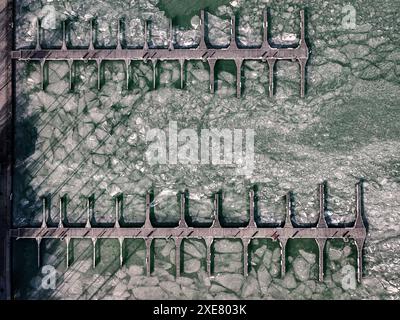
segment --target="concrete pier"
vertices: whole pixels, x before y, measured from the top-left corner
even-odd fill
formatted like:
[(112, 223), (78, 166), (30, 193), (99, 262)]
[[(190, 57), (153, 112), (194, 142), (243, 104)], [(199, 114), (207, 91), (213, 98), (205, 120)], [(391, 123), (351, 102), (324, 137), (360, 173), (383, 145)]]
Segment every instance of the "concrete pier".
[[(93, 240), (93, 268), (96, 264), (96, 239), (118, 239), (120, 243), (120, 263), (123, 264), (122, 245), (124, 239), (144, 239), (146, 246), (146, 272), (150, 276), (151, 260), (151, 244), (154, 239), (174, 239), (176, 248), (176, 274), (179, 278), (181, 271), (181, 244), (184, 239), (204, 239), (206, 244), (206, 270), (211, 276), (212, 252), (212, 244), (215, 239), (241, 239), (243, 246), (243, 272), (246, 277), (248, 270), (248, 248), (252, 239), (268, 239), (278, 240), (281, 248), (281, 275), (286, 276), (286, 246), (289, 239), (315, 239), (318, 246), (319, 256), (318, 260), (319, 268), (319, 280), (323, 282), (324, 272), (324, 253), (326, 241), (330, 239), (354, 239), (357, 249), (357, 280), (361, 281), (363, 268), (362, 259), (362, 252), (367, 233), (365, 226), (362, 220), (362, 184), (357, 182), (355, 199), (358, 204), (356, 208), (357, 213), (354, 227), (329, 227), (320, 214), (320, 218), (316, 227), (295, 227), (291, 222), (292, 208), (290, 191), (286, 196), (286, 213), (285, 224), (281, 227), (258, 227), (252, 218), (246, 227), (221, 227), (218, 217), (218, 211), (220, 194), (216, 194), (214, 203), (216, 212), (213, 225), (209, 228), (189, 227), (184, 222), (184, 201), (181, 202), (181, 221), (177, 227), (154, 227), (150, 221), (150, 197), (148, 193), (148, 203), (145, 222), (142, 227), (98, 227), (82, 228), (76, 227), (70, 228), (66, 227), (24, 228), (18, 228), (10, 230), (10, 236), (17, 239), (29, 238), (38, 240), (38, 255), (40, 255), (40, 241), (47, 238), (54, 239), (83, 239), (88, 238)], [(320, 198), (320, 204), (324, 202), (322, 196), (325, 192), (321, 183), (318, 190)], [(255, 208), (254, 194), (250, 193), (251, 208)], [(40, 262), (40, 257), (38, 257), (38, 265)]]
[(74, 67), (73, 61), (74, 60), (71, 59), (67, 60), (69, 68), (69, 88), (71, 92), (73, 89), (74, 80), (73, 65)]
[(180, 59), (179, 61), (180, 65), (180, 88), (183, 89), (184, 87), (184, 71), (185, 61), (184, 59)]
[(48, 228), (47, 227), (47, 223), (49, 207), (48, 202), (46, 197), (43, 197), (42, 200), (42, 226), (41, 224), (42, 229)]
[(92, 265), (94, 269), (96, 266), (97, 261), (96, 247), (97, 239), (98, 238), (94, 237), (92, 239), (92, 246), (93, 252), (92, 250), (93, 255), (92, 260), (93, 265)]
[(97, 89), (100, 90), (101, 88), (101, 71), (102, 71), (101, 69), (102, 59), (98, 58), (96, 59), (95, 59), (97, 66)]
[(209, 75), (210, 89), (210, 93), (214, 93), (215, 91), (215, 68), (216, 60), (214, 59), (210, 59), (208, 60), (209, 68)]
[(365, 241), (365, 238), (363, 238), (359, 237), (361, 238), (356, 238), (354, 239), (355, 241), (357, 252), (357, 280), (360, 284), (362, 278), (363, 272), (363, 258), (362, 260), (363, 253), (363, 249)]
[(186, 220), (185, 214), (186, 208), (185, 210), (186, 204), (186, 194), (185, 192), (181, 192), (180, 197), (180, 219), (178, 224), (180, 228), (187, 228), (188, 226)]
[(281, 249), (281, 278), (283, 278), (286, 274), (286, 250), (287, 238), (281, 238), (280, 236), (279, 241), (279, 242)]
[(122, 39), (121, 34), (121, 20), (118, 20), (117, 29), (117, 45), (116, 50), (122, 50), (121, 37)]
[(207, 238), (205, 238), (206, 246), (206, 271), (210, 277), (212, 274), (212, 265), (211, 267), (212, 259), (212, 252), (213, 238), (209, 237)]
[(206, 38), (206, 30), (205, 32), (206, 27), (205, 18), (205, 14), (204, 10), (201, 10), (200, 15), (200, 33), (201, 31), (199, 46), (198, 44), (198, 49), (204, 50), (208, 47), (206, 43), (205, 36)]
[(176, 275), (176, 277), (180, 277), (181, 275), (181, 250), (182, 238), (176, 238), (175, 241), (175, 249), (176, 247), (175, 256), (175, 257)]
[(251, 240), (247, 238), (242, 238), (243, 252), (243, 274), (246, 278), (248, 276), (249, 264), (249, 260), (248, 251)]
[(292, 216), (293, 212), (292, 205), (292, 193), (290, 192), (288, 192), (286, 196), (286, 213), (284, 227), (285, 228), (293, 229)]
[(151, 254), (152, 238), (145, 238), (146, 254), (145, 265), (146, 263), (146, 275), (149, 276), (151, 275)]
[(270, 50), (271, 48), (268, 39), (268, 14), (267, 10), (264, 10), (263, 15), (263, 37), (262, 48), (266, 51)]
[(40, 62), (40, 66), (41, 82), (41, 89), (44, 90), (45, 90), (46, 86), (45, 71), (46, 61), (45, 59), (41, 59)]
[(129, 90), (130, 76), (131, 60), (127, 59), (125, 61), (126, 78), (126, 90)]
[(147, 228), (152, 228), (151, 217), (151, 196), (148, 192), (146, 195), (146, 204), (145, 221), (144, 226)]
[(67, 49), (66, 34), (67, 34), (66, 31), (66, 21), (63, 21), (62, 24), (62, 45), (61, 49), (62, 51), (66, 51)]
[(316, 241), (318, 246), (318, 250), (319, 254), (318, 253), (319, 261), (319, 281), (322, 282), (324, 277), (324, 252), (325, 246), (327, 239), (325, 239), (317, 238)]
[(325, 217), (325, 211), (326, 203), (325, 194), (326, 192), (325, 187), (325, 183), (321, 183), (319, 186), (319, 215), (317, 225), (318, 228), (327, 228), (327, 225)]
[(92, 20), (90, 20), (90, 24), (89, 41), (89, 51), (93, 51), (94, 49), (94, 21)]
[(42, 238), (40, 237), (36, 237), (37, 249), (37, 268), (40, 269), (41, 265), (41, 242)]
[(68, 270), (70, 263), (70, 240), (72, 240), (68, 237), (65, 238), (66, 244), (66, 267)]
[(220, 193), (218, 193), (214, 195), (214, 220), (212, 226), (212, 228), (221, 228), (220, 219), (220, 197), (221, 197)]
[(119, 254), (120, 266), (121, 267), (123, 266), (124, 260), (124, 238), (120, 237), (119, 239), (118, 237), (119, 242), (119, 246), (120, 250)]
[(243, 238), (258, 239), (262, 238), (279, 239), (284, 238), (288, 239), (292, 238), (301, 239), (319, 239), (343, 238), (363, 239), (366, 235), (366, 228), (344, 227), (314, 228), (302, 227), (296, 228), (248, 227), (243, 227), (199, 228), (190, 227), (186, 228), (172, 227), (144, 227), (137, 227), (118, 228), (110, 227), (93, 227), (89, 229), (79, 227), (47, 228), (45, 229), (32, 227), (20, 228), (15, 228), (10, 230), (10, 236), (18, 239), (29, 238), (35, 238), (40, 235), (43, 238), (60, 238), (66, 236), (73, 238), (117, 238), (121, 237), (126, 238), (150, 239), (163, 238), (208, 238), (219, 239), (226, 238), (239, 239)]
[[(363, 220), (363, 189), (362, 182), (356, 183), (355, 190), (356, 212), (355, 222), (353, 228), (353, 229), (357, 229), (366, 230), (366, 227)], [(363, 254), (363, 249), (366, 237), (359, 236), (354, 238), (357, 251), (357, 278), (358, 282), (361, 282), (363, 270), (363, 262), (362, 258)]]
[(249, 209), (249, 221), (248, 226), (251, 227), (257, 227), (256, 219), (255, 214), (255, 193), (253, 188), (249, 193), (249, 202), (250, 200)]
[[(305, 97), (306, 79), (306, 66), (309, 55), (308, 49), (305, 39), (305, 22), (304, 11), (301, 9), (300, 39), (299, 46), (291, 48), (272, 48), (268, 41), (268, 17), (264, 12), (263, 35), (263, 42), (259, 48), (242, 48), (237, 46), (236, 17), (232, 15), (231, 22), (231, 34), (229, 46), (225, 48), (212, 48), (206, 44), (206, 33), (205, 12), (201, 10), (200, 21), (201, 40), (196, 48), (175, 48), (173, 41), (174, 35), (172, 23), (170, 20), (168, 46), (164, 48), (149, 48), (148, 41), (148, 22), (144, 22), (144, 44), (142, 48), (134, 49), (126, 48), (122, 45), (121, 20), (118, 24), (117, 45), (115, 49), (105, 49), (95, 48), (94, 41), (94, 26), (92, 21), (89, 37), (89, 45), (87, 49), (68, 48), (66, 40), (66, 34), (65, 21), (62, 25), (63, 41), (61, 49), (42, 49), (40, 37), (40, 23), (38, 19), (36, 48), (12, 51), (12, 59), (21, 60), (33, 60), (40, 61), (43, 67), (46, 61), (63, 60), (96, 60), (98, 67), (98, 89), (101, 89), (100, 69), (102, 61), (123, 61), (127, 63), (134, 60), (146, 62), (151, 59), (153, 68), (153, 89), (156, 89), (156, 73), (157, 61), (165, 61), (178, 60), (181, 64), (181, 87), (183, 87), (183, 62), (197, 60), (208, 61), (210, 69), (210, 92), (215, 93), (215, 65), (218, 60), (234, 60), (237, 68), (236, 81), (236, 94), (239, 99), (242, 91), (241, 84), (241, 66), (245, 60), (256, 60), (268, 63), (269, 71), (269, 96), (273, 96), (274, 90), (273, 86), (274, 76), (273, 71), (276, 61), (281, 60), (297, 61), (300, 66), (300, 96)], [(42, 82), (42, 89), (45, 89), (44, 82)], [(44, 78), (42, 69), (42, 79)]]
[(59, 228), (63, 228), (64, 226), (64, 197), (60, 197), (59, 202), (59, 221), (58, 226)]
[(116, 196), (118, 197), (115, 197), (115, 222), (114, 227), (116, 228), (120, 228), (120, 220), (121, 216), (122, 202), (120, 196)]
[(237, 98), (240, 98), (241, 96), (241, 76), (242, 66), (243, 60), (239, 59), (235, 60), (235, 61), (237, 73), (236, 78), (236, 88)]
[[(36, 20), (36, 51), (40, 51), (41, 49), (41, 35), (40, 33), (41, 29), (41, 25), (40, 20), (38, 17)], [(64, 35), (63, 36), (64, 38)]]
[(267, 59), (268, 64), (269, 80), (269, 97), (273, 97), (274, 93), (274, 72), (275, 60), (273, 59)]
[(89, 196), (86, 200), (86, 224), (85, 228), (91, 228), (92, 210), (92, 205), (90, 197)]

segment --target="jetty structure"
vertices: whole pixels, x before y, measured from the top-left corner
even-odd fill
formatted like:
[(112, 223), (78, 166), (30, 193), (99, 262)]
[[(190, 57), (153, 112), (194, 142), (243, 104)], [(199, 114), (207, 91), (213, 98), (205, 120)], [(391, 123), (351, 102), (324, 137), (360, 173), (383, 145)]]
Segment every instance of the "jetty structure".
[(286, 246), (289, 239), (315, 239), (318, 249), (319, 281), (323, 281), (324, 273), (324, 255), (326, 240), (333, 239), (354, 240), (357, 250), (357, 280), (361, 281), (363, 268), (362, 253), (367, 233), (363, 218), (363, 204), (362, 185), (360, 181), (355, 187), (355, 218), (353, 226), (345, 227), (329, 226), (325, 219), (326, 197), (325, 183), (321, 183), (318, 190), (319, 196), (319, 214), (317, 224), (311, 227), (298, 227), (293, 222), (292, 194), (289, 192), (286, 196), (286, 213), (283, 225), (276, 227), (259, 226), (257, 222), (257, 203), (254, 188), (249, 192), (248, 199), (250, 204), (248, 224), (244, 227), (230, 227), (222, 226), (220, 221), (221, 209), (219, 193), (214, 195), (214, 208), (215, 216), (212, 224), (209, 228), (190, 226), (187, 221), (188, 208), (186, 204), (187, 198), (184, 193), (180, 198), (180, 219), (175, 227), (163, 227), (155, 226), (152, 222), (152, 208), (151, 193), (146, 194), (146, 213), (144, 223), (139, 227), (124, 227), (121, 223), (121, 197), (115, 198), (115, 224), (110, 227), (100, 227), (92, 224), (93, 216), (92, 207), (88, 201), (87, 210), (87, 221), (80, 227), (70, 227), (64, 223), (63, 205), (60, 205), (60, 214), (57, 227), (48, 226), (50, 208), (47, 201), (43, 198), (42, 227), (30, 228), (18, 228), (10, 230), (10, 237), (18, 239), (35, 239), (37, 243), (37, 265), (41, 267), (41, 240), (46, 239), (60, 239), (66, 241), (66, 252), (67, 268), (69, 265), (70, 239), (91, 239), (93, 244), (93, 267), (96, 267), (96, 242), (100, 239), (118, 239), (120, 244), (120, 266), (124, 264), (124, 239), (144, 239), (146, 246), (146, 269), (147, 275), (151, 275), (151, 247), (153, 239), (174, 239), (176, 246), (176, 275), (181, 276), (181, 244), (184, 239), (204, 239), (207, 248), (206, 261), (206, 270), (211, 277), (212, 271), (212, 244), (217, 239), (241, 239), (243, 246), (243, 272), (246, 277), (249, 269), (249, 259), (248, 252), (250, 242), (254, 239), (263, 239), (268, 238), (279, 242), (281, 249), (281, 276), (284, 277), (286, 272)]
[(93, 19), (90, 24), (89, 45), (87, 49), (69, 48), (67, 41), (66, 22), (62, 22), (62, 44), (60, 49), (44, 49), (41, 44), (41, 36), (40, 19), (37, 20), (36, 35), (36, 47), (31, 49), (23, 49), (12, 51), (12, 59), (16, 60), (39, 61), (41, 68), (42, 89), (45, 89), (44, 67), (47, 61), (67, 61), (69, 66), (69, 75), (70, 88), (72, 89), (74, 80), (73, 63), (78, 60), (93, 61), (97, 62), (97, 86), (100, 91), (102, 83), (101, 74), (102, 61), (125, 61), (126, 87), (129, 88), (130, 74), (130, 65), (132, 61), (151, 62), (153, 70), (153, 88), (156, 89), (156, 82), (157, 62), (162, 61), (179, 61), (180, 67), (180, 86), (184, 88), (184, 69), (186, 61), (200, 60), (208, 63), (209, 69), (210, 92), (215, 93), (215, 65), (218, 60), (230, 60), (235, 62), (236, 68), (236, 94), (239, 99), (242, 93), (241, 71), (244, 60), (255, 60), (268, 63), (269, 73), (269, 96), (272, 97), (274, 93), (274, 65), (279, 60), (297, 61), (300, 66), (300, 96), (305, 97), (306, 77), (306, 66), (309, 56), (309, 51), (305, 37), (305, 21), (304, 10), (300, 10), (300, 41), (296, 47), (282, 48), (272, 47), (268, 39), (268, 15), (265, 9), (263, 16), (263, 40), (261, 46), (257, 48), (238, 46), (236, 15), (231, 16), (231, 34), (229, 46), (225, 48), (212, 47), (207, 40), (207, 30), (205, 13), (203, 9), (200, 14), (200, 24), (201, 36), (199, 44), (194, 48), (177, 48), (174, 44), (174, 31), (172, 20), (170, 20), (168, 47), (162, 48), (153, 48), (149, 47), (148, 30), (148, 21), (144, 21), (144, 44), (142, 48), (128, 48), (123, 46), (121, 27), (122, 20), (118, 21), (117, 42), (116, 47), (111, 49), (95, 48), (95, 35)]

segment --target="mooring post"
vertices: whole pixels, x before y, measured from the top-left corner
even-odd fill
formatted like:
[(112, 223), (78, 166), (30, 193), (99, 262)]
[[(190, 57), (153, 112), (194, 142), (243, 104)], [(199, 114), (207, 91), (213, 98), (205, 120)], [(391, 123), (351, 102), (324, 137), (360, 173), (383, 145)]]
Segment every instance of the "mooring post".
[(181, 276), (181, 250), (182, 238), (175, 238), (175, 242), (176, 248), (175, 256), (176, 272), (176, 276), (177, 278)]
[(236, 74), (236, 88), (237, 98), (240, 98), (241, 96), (241, 69), (243, 61), (242, 59), (236, 59), (235, 62), (237, 71)]
[(66, 21), (64, 21), (66, 20), (62, 21), (62, 45), (61, 49), (62, 51), (66, 51), (67, 50), (66, 39)]
[(149, 276), (151, 275), (151, 250), (152, 240), (151, 238), (147, 238), (145, 239), (146, 251), (146, 275)]
[(207, 49), (206, 38), (205, 40), (206, 35), (205, 28), (205, 14), (204, 10), (201, 10), (200, 15), (200, 31), (201, 35), (200, 36), (200, 41), (198, 47), (200, 49)]
[(210, 71), (209, 82), (210, 80), (210, 93), (214, 93), (215, 91), (215, 68), (216, 60), (214, 59), (208, 59), (208, 60)]
[(326, 191), (325, 182), (319, 184), (319, 216), (317, 224), (318, 229), (319, 228), (328, 228), (325, 216), (326, 198), (325, 200)]
[(279, 238), (279, 242), (281, 247), (281, 278), (284, 278), (286, 273), (286, 249), (287, 239), (285, 238)]
[(212, 258), (212, 252), (213, 238), (211, 237), (207, 237), (203, 240), (205, 240), (206, 246), (206, 273), (207, 271), (209, 278), (212, 274), (212, 270), (211, 266)]
[(317, 238), (315, 239), (318, 247), (319, 255), (319, 281), (322, 282), (324, 278), (324, 250), (326, 242), (326, 238)]
[(184, 69), (185, 61), (184, 59), (180, 59), (179, 61), (180, 65), (180, 88), (183, 89), (184, 87)]
[(36, 21), (36, 51), (40, 51), (41, 49), (41, 42), (40, 31), (41, 23), (39, 18), (37, 18)]

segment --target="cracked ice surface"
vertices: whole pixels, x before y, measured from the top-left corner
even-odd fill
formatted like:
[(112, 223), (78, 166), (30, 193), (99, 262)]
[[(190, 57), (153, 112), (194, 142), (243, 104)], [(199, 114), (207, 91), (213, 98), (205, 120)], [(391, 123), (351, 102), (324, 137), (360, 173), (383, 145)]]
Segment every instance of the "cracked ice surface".
[[(60, 197), (67, 195), (67, 218), (69, 223), (84, 223), (86, 218), (86, 197), (93, 195), (95, 220), (99, 223), (114, 223), (114, 196), (124, 194), (124, 222), (139, 223), (144, 220), (144, 196), (147, 190), (154, 189), (154, 210), (158, 222), (176, 222), (179, 218), (176, 192), (189, 189), (191, 219), (199, 223), (211, 223), (213, 214), (211, 194), (223, 190), (223, 215), (227, 222), (242, 222), (247, 220), (247, 194), (249, 185), (258, 184), (260, 197), (259, 206), (261, 223), (280, 222), (283, 218), (283, 195), (290, 190), (294, 190), (295, 220), (299, 223), (316, 222), (318, 209), (316, 185), (323, 180), (329, 181), (327, 217), (331, 223), (351, 222), (354, 216), (354, 182), (365, 177), (365, 211), (369, 229), (364, 255), (365, 266), (363, 283), (353, 289), (355, 259), (353, 242), (327, 242), (325, 282), (318, 283), (316, 243), (289, 241), (288, 246), (288, 268), (286, 277), (280, 279), (280, 253), (277, 244), (269, 240), (253, 240), (250, 249), (250, 271), (246, 280), (242, 275), (242, 243), (231, 240), (218, 240), (214, 246), (214, 276), (210, 278), (205, 274), (205, 243), (192, 240), (183, 243), (184, 276), (174, 279), (175, 251), (170, 243), (161, 240), (154, 243), (155, 265), (151, 278), (144, 276), (145, 246), (140, 240), (126, 241), (126, 264), (119, 269), (119, 241), (104, 240), (99, 243), (100, 257), (96, 268), (92, 269), (92, 243), (85, 240), (73, 240), (73, 255), (71, 267), (66, 271), (65, 243), (55, 240), (43, 243), (42, 264), (53, 264), (58, 270), (57, 290), (40, 289), (41, 272), (36, 270), (35, 241), (18, 240), (16, 274), (21, 276), (16, 286), (16, 297), (51, 298), (169, 299), (280, 298), (356, 298), (399, 299), (399, 251), (400, 193), (399, 88), (400, 62), (398, 4), (385, 0), (356, 4), (357, 24), (355, 29), (344, 30), (342, 25), (344, 1), (245, 1), (223, 1), (209, 16), (209, 42), (224, 47), (229, 41), (229, 16), (233, 11), (239, 14), (238, 39), (243, 46), (261, 44), (262, 9), (271, 6), (271, 37), (274, 44), (290, 44), (298, 41), (299, 26), (298, 8), (308, 7), (307, 31), (311, 54), (307, 70), (307, 93), (305, 99), (299, 100), (299, 68), (292, 62), (278, 62), (276, 70), (276, 93), (273, 99), (268, 98), (268, 68), (260, 62), (245, 62), (243, 70), (244, 88), (242, 100), (235, 99), (235, 74), (228, 62), (217, 67), (217, 90), (214, 96), (208, 93), (208, 69), (200, 62), (186, 63), (186, 90), (179, 90), (179, 64), (163, 62), (159, 70), (159, 89), (152, 91), (152, 65), (132, 62), (132, 88), (126, 92), (124, 66), (121, 62), (104, 62), (103, 88), (97, 92), (97, 72), (95, 63), (75, 62), (75, 93), (68, 92), (68, 64), (64, 62), (48, 62), (48, 84), (44, 92), (40, 90), (39, 64), (17, 62), (16, 151), (14, 194), (14, 221), (16, 225), (36, 225), (41, 223), (41, 196), (51, 194), (51, 222), (57, 224)], [(35, 17), (42, 18), (43, 46), (61, 46), (60, 22), (66, 18), (71, 19), (69, 41), (73, 46), (88, 46), (89, 19), (96, 16), (96, 46), (114, 47), (118, 18), (126, 17), (125, 43), (132, 48), (143, 45), (143, 18), (151, 20), (149, 46), (167, 45), (168, 18), (156, 1), (19, 1), (16, 24), (16, 46), (20, 48), (35, 46)], [(179, 129), (228, 128), (255, 130), (255, 168), (253, 174), (247, 177), (237, 176), (235, 168), (203, 165), (170, 165), (150, 166), (144, 155), (148, 146), (145, 141), (146, 132), (152, 128), (167, 129), (170, 120), (177, 121)], [(192, 29), (177, 27), (175, 40), (179, 46), (193, 46), (199, 39), (198, 17), (189, 16)]]

